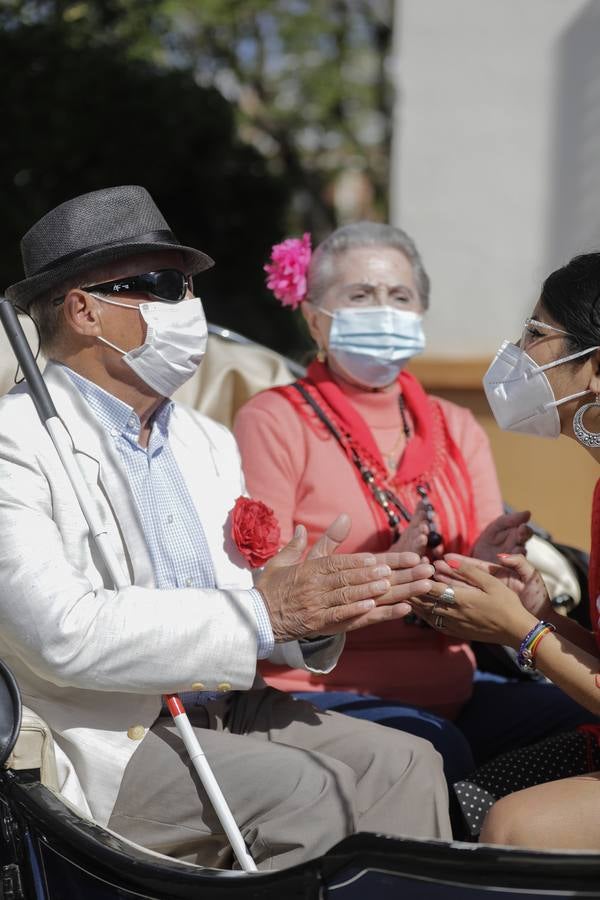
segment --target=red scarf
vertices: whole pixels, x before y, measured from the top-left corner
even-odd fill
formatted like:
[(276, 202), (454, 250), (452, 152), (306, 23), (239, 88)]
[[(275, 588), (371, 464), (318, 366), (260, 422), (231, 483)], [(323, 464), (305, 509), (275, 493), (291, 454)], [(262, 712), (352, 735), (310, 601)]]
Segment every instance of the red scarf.
[[(377, 473), (379, 480), (392, 490), (412, 513), (419, 500), (415, 487), (425, 483), (440, 525), (446, 551), (468, 553), (477, 536), (474, 497), (466, 464), (461, 452), (450, 436), (440, 404), (427, 395), (415, 377), (405, 372), (400, 372), (399, 381), (406, 409), (413, 420), (413, 433), (408, 441), (394, 476), (388, 474), (383, 458), (367, 424), (333, 379), (326, 365), (315, 361), (309, 366), (307, 377), (299, 382), (313, 397), (339, 431), (348, 436), (363, 461)], [(313, 427), (322, 432), (324, 427), (301, 395), (291, 385), (277, 389)], [(386, 515), (376, 502), (355, 465), (351, 463), (361, 489), (378, 515), (382, 545), (389, 545), (390, 529)], [(349, 448), (342, 448), (350, 460)]]

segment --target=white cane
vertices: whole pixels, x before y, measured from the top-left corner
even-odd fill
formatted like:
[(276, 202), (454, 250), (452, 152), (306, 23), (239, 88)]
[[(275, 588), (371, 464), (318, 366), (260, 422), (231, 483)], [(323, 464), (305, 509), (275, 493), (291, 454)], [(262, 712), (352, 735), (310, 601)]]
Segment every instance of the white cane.
[[(38, 367), (15, 310), (9, 301), (0, 296), (0, 319), (28, 385), (34, 403), (41, 419), (49, 434), (71, 483), (91, 534), (106, 565), (116, 589), (121, 590), (129, 585), (120, 564), (74, 454), (72, 440), (64, 424), (58, 415), (42, 375)], [(229, 807), (206, 758), (179, 697), (175, 694), (165, 695), (165, 700), (177, 729), (197, 773), (242, 869), (248, 872), (256, 872), (257, 868), (249, 852)]]

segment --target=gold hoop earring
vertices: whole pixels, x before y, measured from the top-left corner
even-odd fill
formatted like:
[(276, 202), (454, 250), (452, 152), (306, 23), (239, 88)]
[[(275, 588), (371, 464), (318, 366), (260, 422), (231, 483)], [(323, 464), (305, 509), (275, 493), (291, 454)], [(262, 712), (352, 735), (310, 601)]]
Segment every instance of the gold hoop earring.
[(316, 356), (317, 361), (321, 363), (325, 363), (327, 359), (327, 354), (325, 350), (321, 348), (318, 348)]

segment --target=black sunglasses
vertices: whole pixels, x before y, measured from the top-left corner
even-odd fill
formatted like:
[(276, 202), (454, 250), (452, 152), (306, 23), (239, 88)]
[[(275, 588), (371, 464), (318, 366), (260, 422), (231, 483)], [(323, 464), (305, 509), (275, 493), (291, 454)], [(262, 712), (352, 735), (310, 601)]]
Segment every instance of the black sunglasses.
[[(188, 289), (192, 292), (192, 277), (176, 269), (163, 269), (103, 283), (84, 286), (84, 291), (114, 294), (144, 293), (159, 301), (170, 303), (175, 303), (184, 299)], [(54, 299), (53, 304), (58, 305), (64, 301), (64, 297)]]

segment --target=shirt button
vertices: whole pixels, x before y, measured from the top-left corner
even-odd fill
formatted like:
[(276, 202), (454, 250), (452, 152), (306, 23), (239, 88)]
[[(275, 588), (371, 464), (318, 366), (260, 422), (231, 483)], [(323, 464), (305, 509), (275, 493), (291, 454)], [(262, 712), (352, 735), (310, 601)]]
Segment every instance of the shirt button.
[(189, 577), (185, 579), (185, 586), (187, 587), (191, 587), (193, 584), (193, 579), (190, 577)]
[(145, 730), (144, 726), (140, 725), (135, 725), (128, 728), (127, 734), (128, 738), (132, 740), (137, 741), (141, 740), (145, 735)]
[(136, 421), (134, 417), (133, 417), (129, 419), (128, 424), (131, 428), (135, 427), (136, 425)]
[(172, 524), (173, 522), (173, 515), (171, 514), (169, 514), (166, 519), (166, 520), (168, 524)]
[(204, 691), (205, 687), (204, 683), (200, 682), (195, 682), (191, 684), (191, 689), (195, 691)]
[(116, 428), (112, 428), (110, 432), (112, 436), (118, 436), (119, 432)]
[(232, 690), (231, 684), (227, 682), (224, 682), (217, 685), (217, 691), (220, 692), (228, 692)]

